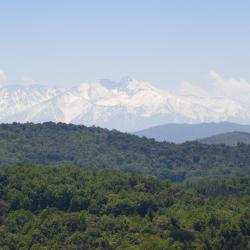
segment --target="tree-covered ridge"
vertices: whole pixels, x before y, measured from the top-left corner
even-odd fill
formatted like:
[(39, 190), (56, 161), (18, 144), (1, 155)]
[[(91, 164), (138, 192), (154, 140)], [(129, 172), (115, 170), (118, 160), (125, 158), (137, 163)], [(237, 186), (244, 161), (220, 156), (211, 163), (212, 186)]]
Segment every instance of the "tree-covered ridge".
[(203, 175), (214, 176), (245, 175), (250, 173), (250, 145), (239, 144), (235, 147), (231, 147), (224, 145), (206, 145), (195, 142), (189, 142), (179, 145), (163, 142), (157, 142), (152, 139), (140, 138), (134, 135), (119, 132), (114, 130), (110, 131), (106, 129), (73, 125), (60, 123), (56, 124), (50, 122), (42, 124), (4, 124), (0, 125), (0, 165), (6, 165), (24, 162), (39, 164), (71, 164), (83, 167), (111, 168), (121, 170), (125, 172), (156, 176), (162, 179), (169, 179), (173, 181), (182, 181), (190, 177)]
[(248, 191), (234, 195), (221, 195), (216, 198), (195, 194), (180, 187), (164, 181), (132, 175), (127, 175), (120, 172), (104, 169), (82, 169), (75, 167), (62, 167), (14, 166), (10, 167), (1, 167), (0, 172), (0, 249), (105, 249), (164, 250), (171, 249), (180, 250), (195, 249), (199, 250), (222, 249), (228, 249), (244, 250), (249, 248), (250, 226), (250, 197)]

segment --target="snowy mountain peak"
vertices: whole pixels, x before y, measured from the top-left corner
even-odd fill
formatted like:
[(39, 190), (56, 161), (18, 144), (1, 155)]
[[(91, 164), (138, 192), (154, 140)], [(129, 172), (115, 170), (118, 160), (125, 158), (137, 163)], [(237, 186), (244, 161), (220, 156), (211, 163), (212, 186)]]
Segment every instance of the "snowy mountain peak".
[(98, 81), (101, 85), (107, 89), (112, 90), (112, 89), (116, 89), (121, 87), (120, 83), (107, 79), (99, 79)]
[(157, 90), (154, 86), (149, 83), (144, 81), (132, 80), (129, 83), (128, 81), (127, 89), (130, 90), (134, 91), (149, 90), (157, 91)]
[(1, 121), (5, 116), (11, 115), (26, 109), (33, 105), (46, 101), (52, 98), (60, 93), (61, 91), (55, 88), (47, 87), (40, 85), (31, 85), (27, 86), (19, 85), (5, 85), (0, 88), (0, 117)]
[(100, 82), (96, 81), (89, 83), (82, 83), (78, 88), (79, 92), (86, 100), (95, 101), (99, 100), (101, 98), (107, 97), (109, 94), (109, 90), (104, 87)]
[(130, 77), (128, 76), (123, 76), (120, 80), (120, 84), (122, 85), (126, 85), (130, 82), (134, 80)]
[[(178, 122), (194, 123), (215, 121), (250, 122), (250, 115), (249, 111), (250, 103), (245, 98), (231, 98), (228, 94), (224, 96), (220, 96), (212, 95), (208, 92), (200, 88), (195, 87), (188, 83), (184, 83), (179, 92), (170, 92), (158, 88), (145, 81), (136, 80), (129, 77), (124, 77), (121, 81), (117, 82), (106, 79), (97, 80), (92, 82), (85, 82), (76, 87), (68, 89), (53, 88), (49, 87), (36, 85), (26, 86), (13, 86), (7, 85), (0, 88), (0, 122), (41, 122), (46, 121), (63, 122), (90, 125), (97, 125), (103, 127), (125, 131), (134, 131), (163, 123)], [(245, 96), (250, 94), (247, 83), (240, 81), (246, 91)], [(220, 78), (217, 83), (222, 92), (225, 85)], [(236, 81), (229, 81), (231, 88), (236, 86)]]

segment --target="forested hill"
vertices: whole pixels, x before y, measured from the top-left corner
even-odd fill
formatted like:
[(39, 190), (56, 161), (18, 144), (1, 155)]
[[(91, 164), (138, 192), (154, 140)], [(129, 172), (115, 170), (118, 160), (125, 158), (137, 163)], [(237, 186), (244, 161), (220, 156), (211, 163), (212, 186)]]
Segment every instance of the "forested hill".
[(117, 171), (97, 169), (82, 169), (74, 167), (25, 166), (0, 167), (0, 249), (64, 249), (69, 250), (78, 249), (95, 250), (185, 250), (189, 249), (204, 250), (230, 249), (241, 250), (250, 249), (250, 212), (249, 207), (250, 191), (248, 187), (249, 179), (235, 179), (233, 186), (231, 182), (225, 185), (225, 190), (234, 190), (235, 194), (212, 197), (195, 194), (180, 187), (154, 178), (126, 175)]
[(232, 146), (236, 146), (239, 142), (240, 143), (250, 144), (250, 133), (240, 132), (234, 131), (236, 132), (232, 132), (220, 134), (213, 136), (201, 139), (199, 142), (207, 144), (224, 144)]
[(200, 175), (214, 175), (249, 174), (250, 170), (250, 145), (239, 144), (235, 147), (231, 147), (223, 145), (206, 145), (195, 142), (189, 142), (179, 145), (163, 142), (157, 142), (152, 139), (140, 138), (134, 135), (93, 127), (89, 127), (60, 123), (56, 124), (50, 122), (41, 124), (4, 124), (0, 125), (0, 165), (14, 165), (21, 162), (27, 162), (44, 165), (49, 164), (64, 164), (77, 165), (83, 167), (113, 168), (132, 173), (139, 173), (147, 175), (153, 175), (163, 179), (165, 178), (175, 181), (182, 181), (190, 177)]

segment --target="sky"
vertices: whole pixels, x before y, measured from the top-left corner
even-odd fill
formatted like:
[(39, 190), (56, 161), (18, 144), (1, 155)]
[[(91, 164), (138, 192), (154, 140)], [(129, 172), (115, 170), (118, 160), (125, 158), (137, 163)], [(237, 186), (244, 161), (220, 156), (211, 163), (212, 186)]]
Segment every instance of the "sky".
[(129, 76), (136, 79), (146, 80), (158, 86), (169, 88), (174, 87), (184, 81), (189, 81), (203, 87), (208, 83), (211, 72), (216, 72), (226, 78), (244, 79), (250, 83), (250, 0), (209, 0), (205, 1), (195, 0), (104, 0), (67, 0), (45, 0), (41, 1), (25, 0), (0, 0), (0, 82), (10, 84), (29, 83), (37, 83), (60, 86), (71, 86), (87, 80), (105, 78), (117, 80), (124, 76)]

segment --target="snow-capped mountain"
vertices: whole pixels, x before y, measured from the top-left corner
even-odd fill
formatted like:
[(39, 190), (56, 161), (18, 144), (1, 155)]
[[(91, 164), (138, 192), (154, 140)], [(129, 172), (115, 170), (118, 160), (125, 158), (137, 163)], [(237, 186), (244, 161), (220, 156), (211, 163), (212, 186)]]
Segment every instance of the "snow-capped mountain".
[(228, 96), (218, 96), (209, 94), (202, 91), (195, 91), (191, 86), (187, 92), (185, 88), (178, 92), (169, 91), (157, 88), (149, 83), (144, 81), (139, 81), (125, 77), (120, 82), (116, 82), (105, 79), (83, 83), (78, 86), (67, 89), (54, 88), (36, 85), (27, 86), (9, 85), (0, 87), (0, 122), (40, 122), (49, 121), (101, 126), (111, 129), (115, 128), (122, 131), (134, 131), (165, 123), (174, 122), (178, 122), (197, 123), (215, 121), (213, 122), (225, 121), (250, 122), (250, 115), (248, 103)]
[(53, 88), (36, 85), (27, 86), (19, 85), (8, 85), (0, 87), (0, 121), (3, 122), (11, 116), (19, 113), (26, 110), (35, 105), (39, 103), (43, 103), (45, 101), (50, 99), (59, 94), (61, 90)]

